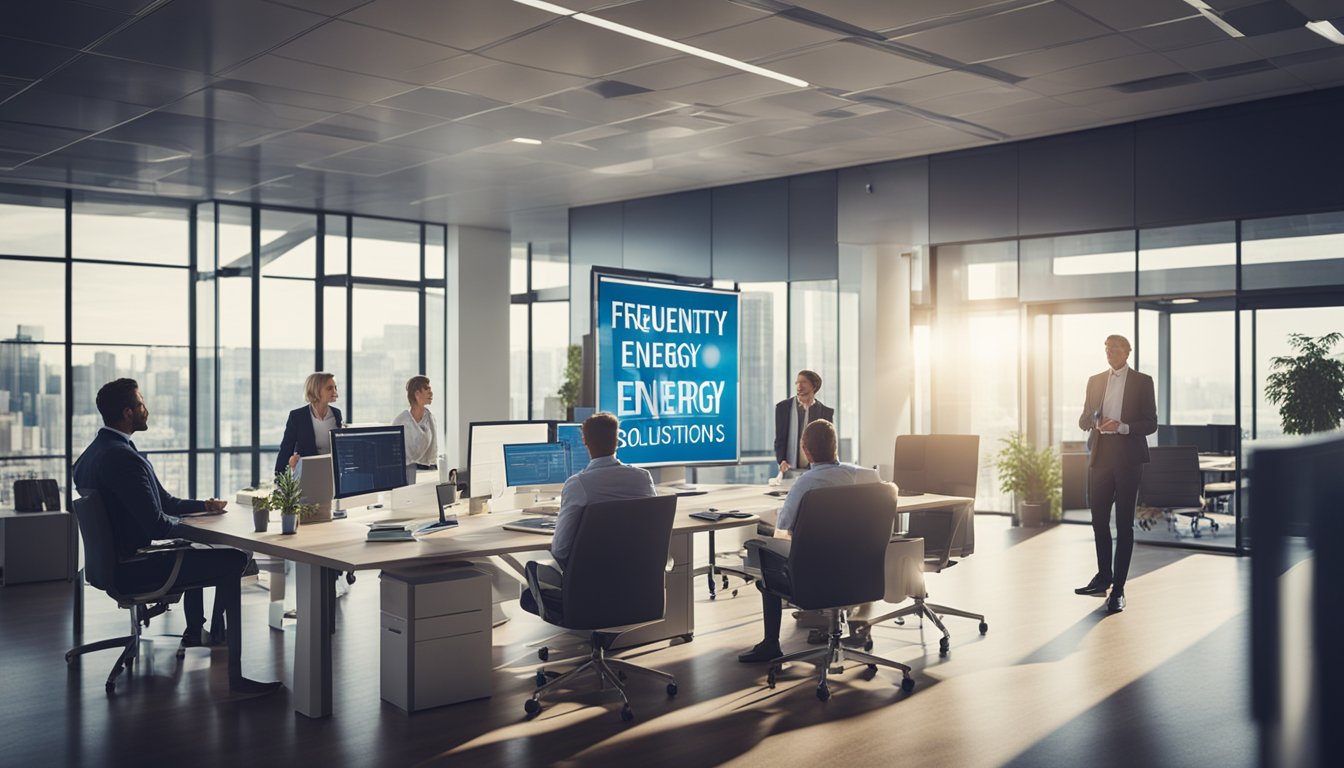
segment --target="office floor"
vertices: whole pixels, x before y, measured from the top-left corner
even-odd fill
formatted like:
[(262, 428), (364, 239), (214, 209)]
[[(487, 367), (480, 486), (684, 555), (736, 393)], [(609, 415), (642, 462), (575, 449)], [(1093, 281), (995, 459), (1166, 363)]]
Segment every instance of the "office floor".
[[(378, 585), (375, 573), (364, 574), (338, 605), (335, 716), (315, 722), (293, 714), (289, 690), (261, 700), (228, 699), (223, 651), (191, 650), (181, 664), (173, 659), (174, 640), (162, 638), (145, 664), (109, 698), (102, 687), (115, 652), (95, 653), (67, 669), (61, 657), (70, 644), (69, 586), (56, 583), (0, 588), (0, 766), (195, 765), (374, 765), (579, 766), (836, 765), (993, 766), (1251, 766), (1256, 754), (1249, 704), (1247, 600), (1249, 560), (1162, 547), (1136, 547), (1125, 613), (1108, 617), (1098, 611), (1103, 601), (1071, 594), (1093, 572), (1090, 528), (1069, 524), (1034, 530), (1008, 528), (1007, 517), (977, 518), (977, 553), (946, 573), (928, 577), (936, 601), (987, 613), (991, 632), (982, 638), (971, 621), (951, 618), (952, 654), (939, 660), (936, 633), (916, 627), (878, 626), (875, 652), (912, 664), (918, 688), (903, 695), (897, 674), (848, 671), (833, 684), (830, 702), (817, 702), (808, 666), (787, 668), (776, 691), (764, 687), (765, 666), (738, 664), (733, 656), (759, 639), (759, 600), (753, 589), (710, 602), (699, 578), (696, 638), (689, 644), (642, 649), (638, 661), (678, 674), (681, 694), (669, 700), (657, 682), (631, 678), (635, 722), (622, 724), (613, 697), (586, 685), (577, 696), (553, 700), (536, 720), (524, 720), (523, 709), (538, 662), (531, 644), (551, 634), (543, 624), (509, 605), (512, 621), (495, 630), (496, 691), (492, 698), (408, 716), (378, 698)], [(287, 679), (295, 632), (267, 629), (265, 591), (245, 589), (245, 670), (253, 677)], [(88, 591), (86, 639), (123, 632), (123, 613), (98, 592)], [(180, 611), (152, 626), (151, 633), (181, 632)], [(785, 650), (803, 646), (806, 634), (786, 621)]]

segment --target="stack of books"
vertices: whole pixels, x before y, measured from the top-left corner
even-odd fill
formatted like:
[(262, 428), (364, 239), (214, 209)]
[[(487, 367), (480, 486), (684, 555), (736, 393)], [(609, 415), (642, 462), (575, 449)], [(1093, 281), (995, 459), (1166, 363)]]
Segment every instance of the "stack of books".
[(403, 519), (387, 520), (369, 523), (369, 531), (366, 538), (367, 541), (411, 541), (415, 539), (413, 533), (408, 527), (408, 523), (413, 521)]

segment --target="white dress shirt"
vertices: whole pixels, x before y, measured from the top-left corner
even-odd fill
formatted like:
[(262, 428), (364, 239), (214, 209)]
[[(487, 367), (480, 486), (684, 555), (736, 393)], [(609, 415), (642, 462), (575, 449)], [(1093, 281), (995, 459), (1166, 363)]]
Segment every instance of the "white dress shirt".
[(613, 456), (603, 456), (591, 460), (585, 469), (571, 476), (562, 489), (560, 509), (551, 545), (551, 554), (562, 567), (567, 564), (583, 508), (590, 504), (606, 501), (656, 496), (656, 491), (650, 473), (645, 469), (622, 464)]
[[(1127, 365), (1119, 369), (1110, 370), (1101, 410), (1101, 421), (1114, 420), (1120, 423), (1124, 392), (1129, 367)], [(1117, 430), (1119, 434), (1129, 434), (1129, 425), (1122, 422)]]

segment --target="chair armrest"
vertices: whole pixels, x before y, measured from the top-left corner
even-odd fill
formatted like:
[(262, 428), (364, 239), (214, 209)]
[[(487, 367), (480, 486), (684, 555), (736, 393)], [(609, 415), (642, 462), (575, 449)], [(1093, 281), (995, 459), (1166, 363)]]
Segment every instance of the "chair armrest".
[(754, 551), (759, 559), (763, 586), (770, 592), (786, 596), (792, 594), (791, 579), (788, 569), (788, 557), (768, 547), (767, 542), (758, 540), (748, 540), (745, 545), (750, 553)]
[(543, 583), (556, 588), (563, 585), (546, 581), (547, 577), (555, 577), (557, 583), (563, 578), (559, 571), (548, 565), (541, 564), (536, 561), (528, 561), (524, 567), (524, 573), (529, 590), (532, 594), (538, 609), (538, 616), (544, 620), (548, 620), (543, 592)]
[[(171, 592), (176, 583), (180, 573), (185, 554), (191, 547), (181, 547), (179, 548), (151, 550), (147, 555), (157, 552), (174, 552), (174, 560), (170, 572), (162, 584), (155, 591), (144, 593), (139, 593), (134, 596), (136, 600), (144, 602), (153, 602), (159, 600)], [(137, 559), (147, 559), (147, 557)]]

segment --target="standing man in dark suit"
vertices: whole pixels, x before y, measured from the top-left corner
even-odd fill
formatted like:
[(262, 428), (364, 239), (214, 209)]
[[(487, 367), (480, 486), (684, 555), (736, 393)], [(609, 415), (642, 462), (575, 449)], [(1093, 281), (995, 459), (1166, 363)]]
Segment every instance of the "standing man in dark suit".
[[(1133, 528), (1139, 483), (1143, 465), (1150, 461), (1146, 436), (1156, 432), (1157, 420), (1154, 385), (1151, 377), (1136, 371), (1126, 364), (1132, 348), (1127, 339), (1119, 335), (1110, 335), (1104, 341), (1109, 370), (1089, 378), (1084, 407), (1079, 420), (1080, 428), (1089, 431), (1089, 500), (1096, 547), (1097, 571), (1088, 584), (1075, 590), (1080, 595), (1100, 595), (1111, 589), (1106, 606), (1108, 613), (1121, 612), (1125, 607), (1125, 583), (1133, 549)], [(1117, 537), (1112, 568), (1110, 512), (1115, 505)]]
[[(224, 511), (224, 500), (195, 501), (175, 498), (162, 487), (148, 458), (136, 450), (131, 435), (147, 429), (149, 413), (135, 380), (122, 378), (102, 386), (95, 401), (105, 425), (73, 466), (74, 487), (83, 495), (95, 490), (102, 500), (119, 558), (129, 558), (156, 539), (174, 538), (180, 532), (181, 520), (176, 515), (206, 511)], [(228, 648), (228, 673), (230, 688), (236, 694), (253, 695), (270, 693), (281, 687), (279, 682), (262, 683), (244, 678), (241, 671), (240, 578), (250, 556), (241, 550), (225, 547), (186, 550), (174, 586), (184, 589), (188, 627), (185, 637), (199, 636), (204, 621), (201, 588), (215, 587), (217, 610), (222, 604)], [(177, 553), (153, 553), (117, 565), (115, 576), (118, 588), (131, 593), (156, 589), (169, 577)]]
[(822, 420), (834, 423), (834, 410), (815, 399), (823, 380), (816, 372), (804, 369), (798, 372), (795, 383), (796, 396), (777, 402), (775, 417), (776, 424), (774, 448), (781, 476), (793, 469), (807, 469), (807, 460), (800, 448), (801, 436), (807, 425), (813, 421)]

